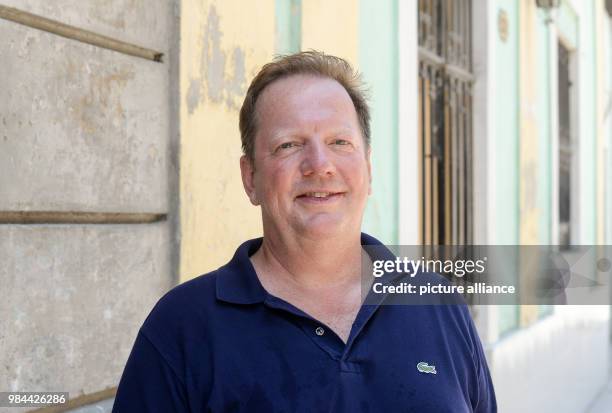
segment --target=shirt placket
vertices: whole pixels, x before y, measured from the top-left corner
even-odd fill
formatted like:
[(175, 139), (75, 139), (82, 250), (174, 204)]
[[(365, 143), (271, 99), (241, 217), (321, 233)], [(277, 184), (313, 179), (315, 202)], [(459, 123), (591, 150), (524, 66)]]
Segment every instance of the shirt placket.
[(264, 302), (265, 305), (271, 308), (285, 312), (294, 318), (299, 326), (310, 339), (334, 360), (340, 361), (344, 350), (344, 344), (341, 339), (337, 336), (333, 330), (323, 323), (315, 319), (291, 304), (277, 297), (268, 294)]
[(334, 360), (338, 362), (340, 371), (344, 373), (349, 373), (358, 374), (362, 372), (361, 364), (350, 360), (351, 348), (365, 326), (378, 307), (378, 305), (366, 305), (361, 307), (353, 324), (349, 338), (346, 344), (342, 341), (334, 331), (323, 323), (315, 319), (291, 304), (275, 296), (268, 295), (264, 302), (268, 307), (286, 312), (296, 317), (299, 326), (310, 339)]

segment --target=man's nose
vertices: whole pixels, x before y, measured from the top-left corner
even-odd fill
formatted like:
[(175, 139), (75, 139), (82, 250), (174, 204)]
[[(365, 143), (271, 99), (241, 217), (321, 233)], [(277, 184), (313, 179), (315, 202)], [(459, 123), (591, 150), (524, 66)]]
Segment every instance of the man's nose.
[(331, 156), (330, 150), (326, 144), (317, 142), (316, 143), (312, 142), (307, 145), (303, 152), (303, 157), (301, 165), (301, 171), (304, 176), (315, 175), (324, 176), (333, 175), (335, 168)]

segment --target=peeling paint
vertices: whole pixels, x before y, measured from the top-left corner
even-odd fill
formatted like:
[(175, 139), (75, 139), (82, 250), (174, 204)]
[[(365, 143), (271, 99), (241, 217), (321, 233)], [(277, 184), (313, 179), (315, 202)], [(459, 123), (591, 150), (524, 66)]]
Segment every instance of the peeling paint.
[(201, 50), (200, 62), (197, 76), (190, 79), (186, 99), (187, 108), (191, 115), (205, 99), (214, 104), (225, 104), (229, 110), (239, 110), (245, 90), (246, 81), (245, 52), (239, 47), (234, 47), (231, 51), (231, 60), (228, 64), (228, 53), (221, 48), (222, 33), (220, 18), (215, 7), (211, 4), (203, 31), (203, 44)]
[(218, 103), (221, 101), (223, 92), (226, 60), (226, 55), (220, 48), (222, 33), (220, 30), (220, 20), (215, 8), (211, 5), (209, 12), (205, 30), (200, 69), (201, 74), (205, 74), (208, 90), (208, 96), (213, 102)]
[(523, 211), (526, 213), (532, 211), (537, 208), (538, 183), (537, 180), (538, 173), (539, 173), (537, 164), (532, 161), (523, 167), (523, 178), (522, 182), (523, 188)]
[(189, 87), (187, 94), (187, 105), (189, 114), (192, 114), (198, 105), (200, 101), (201, 97), (201, 84), (200, 79), (191, 79)]
[(245, 56), (243, 51), (239, 48), (234, 48), (232, 56), (232, 62), (233, 68), (232, 77), (228, 81), (226, 85), (228, 92), (239, 97), (241, 97), (244, 92), (244, 85), (246, 84), (245, 65)]

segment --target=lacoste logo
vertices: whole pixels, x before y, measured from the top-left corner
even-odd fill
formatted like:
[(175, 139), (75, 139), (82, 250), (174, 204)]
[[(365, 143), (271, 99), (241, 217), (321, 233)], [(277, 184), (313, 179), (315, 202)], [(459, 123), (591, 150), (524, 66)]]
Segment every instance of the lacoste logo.
[(437, 374), (435, 365), (430, 365), (426, 362), (419, 362), (417, 365), (417, 370), (422, 373)]

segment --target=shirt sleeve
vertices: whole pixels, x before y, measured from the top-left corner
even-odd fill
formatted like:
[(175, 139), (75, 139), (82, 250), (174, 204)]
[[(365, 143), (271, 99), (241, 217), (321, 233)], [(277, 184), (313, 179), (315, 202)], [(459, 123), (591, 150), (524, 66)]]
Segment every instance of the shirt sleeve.
[(497, 408), (496, 399), (493, 385), (489, 370), (483, 359), (479, 373), (479, 379), (478, 383), (479, 387), (479, 397), (475, 406), (474, 407), (474, 413), (497, 413)]
[(473, 413), (497, 413), (497, 403), (493, 384), (482, 345), (475, 326), (470, 317), (470, 327), (475, 343), (475, 363), (477, 370), (478, 377), (477, 380), (477, 398), (473, 403)]
[(176, 413), (189, 412), (184, 382), (179, 377), (173, 368), (151, 341), (141, 330), (138, 334), (122, 375), (118, 388), (112, 412), (117, 413), (151, 412)]

